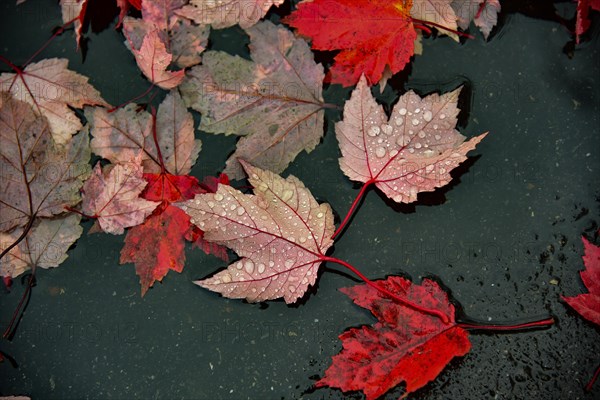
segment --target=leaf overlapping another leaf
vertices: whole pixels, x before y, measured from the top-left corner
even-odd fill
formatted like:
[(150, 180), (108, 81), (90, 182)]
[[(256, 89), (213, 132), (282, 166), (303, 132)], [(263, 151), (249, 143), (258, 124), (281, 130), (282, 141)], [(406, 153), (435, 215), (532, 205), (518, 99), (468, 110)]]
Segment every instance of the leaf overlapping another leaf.
[(95, 217), (103, 231), (112, 234), (123, 234), (125, 228), (141, 224), (154, 210), (160, 203), (138, 198), (148, 183), (142, 177), (142, 168), (140, 164), (140, 158), (132, 162), (111, 166), (103, 173), (99, 162), (94, 169), (92, 176), (86, 181), (83, 187), (83, 198), (82, 211), (87, 215)]
[(59, 144), (65, 144), (78, 131), (82, 128), (82, 123), (76, 115), (69, 107), (80, 108), (86, 105), (107, 105), (97, 90), (90, 85), (87, 77), (67, 69), (68, 59), (52, 58), (30, 64), (18, 74), (4, 73), (0, 74), (0, 91), (7, 91), (16, 99), (24, 101), (32, 105), (36, 113), (47, 118), (53, 138)]
[(70, 139), (65, 145), (57, 145), (52, 137), (46, 117), (37, 114), (29, 104), (15, 99), (6, 93), (0, 93), (0, 136), (2, 144), (0, 150), (0, 231), (7, 231), (18, 226), (23, 226), (36, 217), (50, 217), (64, 212), (66, 207), (77, 205), (81, 199), (79, 191), (90, 172), (89, 160), (90, 153), (87, 129)]
[(190, 0), (189, 4), (176, 11), (178, 15), (192, 20), (201, 25), (210, 25), (216, 29), (220, 29), (229, 27), (238, 24), (243, 28), (248, 28), (256, 24), (268, 11), (273, 6), (277, 6), (283, 3), (285, 0), (231, 0), (225, 1), (203, 0)]
[(307, 44), (283, 27), (264, 21), (247, 30), (251, 40), (250, 47), (252, 61), (217, 51), (209, 51), (203, 54), (203, 64), (191, 68), (180, 88), (185, 103), (202, 114), (200, 129), (212, 133), (236, 134), (242, 136), (233, 155), (228, 160), (224, 173), (235, 179), (242, 178), (243, 172), (236, 159), (242, 158), (261, 168), (265, 168), (277, 173), (282, 171), (303, 150), (308, 152), (315, 148), (323, 134), (324, 105), (321, 93), (324, 74), (322, 66), (315, 63)]
[(289, 304), (299, 299), (316, 280), (318, 268), (326, 251), (334, 243), (330, 238), (334, 228), (332, 210), (328, 204), (318, 204), (308, 189), (294, 176), (284, 179), (269, 171), (263, 170), (241, 161), (254, 188), (254, 195), (245, 194), (227, 185), (219, 185), (216, 194), (201, 194), (180, 206), (192, 217), (192, 222), (205, 232), (206, 240), (225, 246), (235, 251), (241, 258), (222, 271), (196, 284), (231, 298), (244, 298), (251, 302), (282, 298)]
[[(80, 225), (81, 216), (74, 214), (48, 219), (37, 219), (27, 236), (16, 246), (11, 249), (0, 261), (0, 276), (13, 278), (30, 269), (57, 267), (68, 257), (66, 253), (70, 246), (81, 236), (83, 229)], [(0, 248), (4, 249), (16, 241), (23, 232), (23, 228), (17, 228), (9, 234), (0, 232)]]
[[(179, 94), (175, 91), (168, 94), (159, 106), (156, 116), (156, 127), (153, 126), (152, 115), (145, 111), (136, 111), (136, 104), (130, 104), (112, 113), (100, 107), (86, 109), (86, 117), (90, 123), (92, 136), (91, 147), (94, 153), (114, 163), (126, 163), (140, 155), (145, 173), (160, 173), (164, 167), (168, 172), (177, 175), (184, 175), (189, 173), (198, 156), (202, 142), (194, 137), (193, 119), (191, 115), (186, 109)], [(154, 127), (159, 132), (158, 141), (163, 159), (164, 165), (161, 164), (153, 135)]]

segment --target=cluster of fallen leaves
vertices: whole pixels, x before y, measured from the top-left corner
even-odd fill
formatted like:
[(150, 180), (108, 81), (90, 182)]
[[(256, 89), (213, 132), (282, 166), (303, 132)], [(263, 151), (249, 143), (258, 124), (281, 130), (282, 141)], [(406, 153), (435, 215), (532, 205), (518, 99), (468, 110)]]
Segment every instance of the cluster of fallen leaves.
[[(371, 87), (403, 69), (420, 46), (421, 33), (431, 34), (433, 28), (457, 41), (472, 21), (487, 38), (496, 23), (500, 5), (498, 0), (406, 0), (394, 2), (379, 0), (304, 0), (282, 21), (297, 30), (295, 34), (283, 25), (261, 20), (272, 6), (282, 5), (283, 0), (227, 1), (189, 0), (116, 0), (125, 43), (150, 85), (168, 91), (158, 108), (131, 103), (112, 109), (84, 77), (68, 69), (66, 59), (46, 59), (20, 68), (9, 63), (14, 72), (0, 74), (0, 242), (5, 253), (0, 262), (0, 276), (13, 278), (30, 269), (56, 267), (67, 258), (67, 250), (82, 233), (81, 216), (95, 220), (91, 231), (126, 235), (119, 262), (133, 263), (140, 278), (142, 296), (171, 270), (180, 272), (185, 265), (185, 242), (228, 261), (227, 248), (239, 256), (228, 268), (194, 283), (228, 297), (257, 302), (281, 298), (293, 304), (316, 282), (319, 266), (326, 261), (346, 266), (361, 276), (366, 284), (343, 290), (358, 305), (371, 311), (379, 322), (342, 333), (343, 349), (317, 385), (336, 387), (346, 391), (362, 390), (369, 398), (377, 398), (403, 381), (409, 394), (435, 378), (453, 357), (465, 355), (470, 348), (465, 325), (457, 322), (447, 295), (434, 281), (424, 280), (420, 286), (398, 276), (372, 282), (350, 265), (327, 254), (367, 188), (373, 186), (396, 203), (416, 202), (418, 194), (449, 184), (452, 172), (487, 134), (466, 140), (456, 129), (459, 91), (422, 97), (411, 91), (401, 96), (389, 116), (371, 94)], [(324, 81), (355, 87), (335, 128), (341, 154), (340, 166), (347, 178), (364, 184), (346, 218), (336, 229), (331, 206), (318, 203), (306, 186), (294, 176), (278, 176), (301, 152), (314, 150), (324, 134), (324, 109), (338, 107), (324, 102), (322, 94)], [(210, 133), (241, 136), (221, 175), (200, 181), (190, 174), (201, 148), (188, 107), (202, 114), (199, 130)], [(250, 59), (207, 49), (210, 30), (238, 25), (250, 36)], [(89, 0), (60, 0), (65, 24), (73, 23), (78, 47), (84, 34)], [(590, 273), (582, 276), (591, 293), (566, 301), (597, 324), (598, 298)], [(597, 0), (580, 1), (577, 37), (587, 29), (587, 11), (598, 7)], [(311, 50), (339, 51), (328, 71), (315, 61)], [(247, 177), (254, 193), (246, 193), (229, 185), (229, 180)], [(91, 168), (91, 152), (101, 159)], [(136, 9), (141, 18), (128, 16), (130, 9)]]

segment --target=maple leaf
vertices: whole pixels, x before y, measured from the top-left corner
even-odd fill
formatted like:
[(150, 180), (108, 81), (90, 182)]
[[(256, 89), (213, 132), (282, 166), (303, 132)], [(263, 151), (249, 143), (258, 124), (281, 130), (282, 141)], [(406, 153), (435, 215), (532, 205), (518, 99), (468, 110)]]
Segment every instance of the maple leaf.
[[(66, 216), (49, 219), (37, 219), (25, 238), (16, 246), (11, 249), (0, 261), (0, 276), (14, 278), (29, 269), (57, 267), (68, 257), (66, 253), (68, 249), (81, 235), (83, 228), (79, 225), (81, 217), (75, 213)], [(0, 234), (0, 247), (6, 248), (18, 238), (23, 232), (23, 228), (17, 228), (9, 234)]]
[(164, 89), (171, 89), (179, 85), (184, 77), (185, 70), (172, 71), (167, 70), (173, 58), (172, 54), (168, 53), (165, 45), (159, 34), (159, 30), (151, 30), (145, 34), (141, 46), (136, 48), (128, 38), (128, 40), (131, 45), (131, 50), (143, 74), (154, 84)]
[(584, 237), (581, 238), (584, 245), (585, 254), (582, 258), (585, 266), (585, 270), (580, 272), (581, 278), (589, 293), (570, 297), (561, 297), (565, 301), (583, 317), (596, 325), (600, 325), (600, 247), (592, 244)]
[(203, 54), (203, 64), (191, 68), (180, 88), (183, 98), (187, 105), (202, 113), (200, 129), (206, 132), (244, 135), (238, 142), (236, 150), (228, 160), (224, 172), (234, 179), (242, 178), (243, 172), (236, 159), (241, 158), (274, 172), (280, 172), (303, 150), (308, 152), (315, 148), (323, 134), (324, 103), (321, 94), (324, 74), (322, 66), (314, 62), (309, 48), (305, 41), (294, 37), (292, 33), (283, 27), (265, 21), (249, 28), (251, 61), (217, 51), (209, 51)]
[(446, 294), (434, 281), (426, 280), (420, 285), (415, 284), (404, 278), (392, 276), (385, 280), (375, 281), (390, 291), (410, 300), (441, 311), (448, 317), (448, 324), (443, 323), (438, 317), (425, 314), (400, 304), (367, 285), (360, 285), (340, 290), (351, 298), (358, 305), (371, 311), (378, 321), (375, 325), (349, 329), (338, 337), (342, 340), (343, 349), (338, 355), (334, 356), (332, 364), (327, 370), (324, 377), (316, 383), (317, 387), (329, 386), (339, 388), (344, 392), (362, 390), (368, 399), (375, 399), (402, 382), (406, 382), (406, 394), (413, 392), (434, 379), (453, 358), (465, 355), (472, 348), (466, 330), (457, 325), (454, 315), (455, 311)]
[(254, 188), (254, 195), (245, 194), (227, 185), (219, 185), (216, 194), (201, 194), (179, 206), (190, 215), (193, 223), (203, 230), (206, 240), (225, 246), (235, 251), (242, 258), (210, 278), (194, 283), (230, 298), (244, 298), (253, 303), (282, 297), (288, 303), (292, 303), (304, 295), (309, 286), (315, 283), (318, 269), (327, 250), (334, 243), (330, 238), (334, 228), (332, 210), (328, 204), (319, 204), (300, 180), (292, 175), (285, 179), (269, 171), (257, 168), (241, 160), (242, 165), (248, 174), (250, 183)]
[(76, 205), (82, 199), (79, 191), (90, 172), (89, 160), (90, 154), (87, 128), (75, 136), (66, 145), (59, 146), (55, 143), (50, 132), (46, 118), (37, 114), (29, 104), (15, 99), (6, 93), (0, 93), (0, 137), (2, 145), (0, 151), (0, 231), (6, 231), (26, 224), (34, 217), (50, 217), (64, 212), (65, 207)]
[(501, 6), (499, 0), (453, 0), (451, 5), (458, 19), (458, 26), (462, 29), (466, 31), (472, 20), (481, 31), (487, 40), (492, 29), (497, 23), (497, 14), (501, 11)]
[(60, 144), (66, 143), (70, 137), (82, 128), (81, 121), (69, 107), (81, 108), (85, 105), (99, 105), (106, 106), (107, 104), (101, 97), (98, 91), (88, 83), (88, 78), (67, 69), (68, 63), (66, 59), (53, 58), (30, 64), (17, 74), (3, 72), (0, 76), (0, 90), (10, 92), (13, 97), (33, 105), (35, 112), (47, 118), (54, 140)]
[(162, 204), (156, 213), (150, 216), (143, 224), (135, 226), (128, 231), (125, 241), (125, 245), (121, 251), (120, 264), (131, 262), (135, 264), (136, 272), (140, 278), (142, 297), (156, 280), (161, 281), (170, 269), (181, 273), (185, 262), (184, 243), (183, 239), (189, 227), (189, 216), (178, 208), (167, 204)]
[(589, 17), (590, 8), (591, 9), (596, 11), (600, 11), (600, 0), (578, 0), (577, 4), (576, 25), (575, 31), (576, 33), (576, 41), (579, 45), (582, 35), (589, 29), (591, 23)]
[(83, 196), (82, 211), (87, 215), (95, 217), (103, 231), (114, 234), (122, 234), (125, 228), (141, 224), (145, 219), (160, 203), (138, 198), (147, 183), (142, 177), (142, 169), (139, 157), (137, 161), (113, 166), (103, 173), (100, 163), (96, 164), (91, 177), (85, 183), (83, 187)]
[[(86, 109), (86, 117), (90, 123), (92, 136), (91, 147), (94, 153), (114, 163), (126, 163), (141, 154), (144, 173), (159, 173), (164, 170), (176, 175), (184, 175), (189, 173), (198, 156), (201, 146), (201, 141), (194, 138), (193, 118), (186, 108), (178, 92), (174, 91), (168, 94), (158, 108), (155, 124), (151, 114), (145, 111), (136, 111), (136, 104), (129, 104), (123, 108), (111, 113), (100, 107)], [(160, 133), (157, 138), (163, 160), (161, 164), (153, 135), (154, 128)]]
[(204, 25), (197, 25), (186, 19), (178, 16), (174, 12), (185, 4), (186, 0), (169, 0), (158, 2), (142, 2), (142, 19), (126, 18), (124, 22), (124, 31), (133, 48), (140, 48), (144, 38), (150, 31), (157, 30), (160, 37), (165, 46), (168, 53), (172, 54), (174, 63), (183, 68), (198, 64), (201, 60), (200, 54), (204, 51), (207, 45), (210, 28)]
[(216, 29), (220, 29), (229, 27), (238, 24), (243, 28), (248, 28), (254, 25), (263, 17), (273, 5), (277, 6), (283, 3), (285, 0), (232, 0), (224, 1), (202, 0), (191, 0), (189, 4), (176, 11), (177, 14), (186, 18), (194, 20), (197, 23), (203, 25), (210, 25)]
[(351, 179), (362, 182), (367, 185), (374, 184), (388, 197), (399, 203), (408, 203), (416, 201), (418, 192), (430, 191), (447, 184), (451, 179), (450, 172), (466, 159), (466, 153), (474, 148), (485, 137), (486, 133), (464, 142), (465, 138), (455, 128), (459, 110), (456, 105), (460, 89), (440, 96), (436, 94), (421, 98), (411, 90), (400, 97), (389, 118), (385, 114), (383, 107), (377, 104), (370, 91), (365, 78), (362, 77), (344, 108), (344, 120), (336, 124), (336, 134), (342, 154), (340, 161), (341, 170)]
[(363, 73), (371, 84), (376, 84), (382, 77), (386, 64), (394, 74), (401, 71), (413, 55), (414, 43), (417, 36), (410, 15), (412, 1), (391, 2), (383, 0), (316, 0), (299, 3), (296, 10), (283, 21), (297, 29), (299, 34), (312, 39), (312, 48), (318, 50), (343, 50), (335, 56), (335, 62), (329, 71), (331, 82), (349, 86), (354, 85)]

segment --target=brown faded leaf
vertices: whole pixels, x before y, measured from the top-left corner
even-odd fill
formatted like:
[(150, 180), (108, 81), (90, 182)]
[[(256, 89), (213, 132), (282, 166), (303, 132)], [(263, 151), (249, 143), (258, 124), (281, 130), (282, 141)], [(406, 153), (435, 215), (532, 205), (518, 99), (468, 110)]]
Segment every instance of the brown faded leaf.
[(85, 105), (107, 105), (98, 92), (88, 82), (88, 78), (67, 69), (68, 59), (52, 58), (29, 64), (20, 75), (9, 73), (0, 74), (0, 90), (10, 92), (14, 98), (27, 102), (34, 107), (35, 112), (47, 118), (54, 140), (59, 144), (64, 144), (78, 131), (82, 128), (81, 121), (69, 107), (81, 108)]
[[(142, 164), (146, 173), (161, 173), (161, 166), (153, 138), (153, 122), (152, 115), (145, 111), (136, 111), (136, 104), (131, 104), (112, 113), (100, 107), (86, 109), (86, 117), (90, 122), (92, 135), (91, 148), (94, 153), (116, 164), (129, 162), (140, 154), (142, 158)], [(196, 160), (201, 147), (201, 141), (194, 139), (193, 117), (186, 109), (178, 92), (174, 91), (167, 95), (159, 107), (156, 120), (157, 137), (166, 169), (172, 174), (179, 175), (188, 174)]]
[(166, 1), (148, 2), (142, 2), (142, 19), (128, 18), (124, 19), (124, 30), (127, 37), (131, 42), (133, 48), (140, 48), (146, 34), (153, 30), (157, 30), (160, 37), (165, 46), (168, 53), (172, 54), (174, 63), (183, 68), (198, 64), (201, 60), (201, 54), (207, 46), (210, 29), (207, 25), (197, 25), (186, 19), (175, 15), (175, 11), (187, 2), (184, 0), (164, 0)]
[(249, 177), (249, 182), (254, 188), (254, 195), (245, 194), (227, 185), (219, 185), (216, 194), (200, 194), (180, 207), (192, 217), (191, 221), (204, 231), (204, 239), (233, 249), (241, 258), (222, 271), (209, 278), (195, 283), (230, 298), (244, 298), (253, 303), (282, 297), (288, 303), (292, 303), (304, 295), (309, 286), (315, 283), (318, 268), (326, 251), (333, 243), (331, 237), (334, 227), (332, 210), (328, 204), (318, 204), (308, 189), (294, 175), (284, 179), (273, 173), (241, 162)]
[(248, 28), (254, 25), (263, 17), (273, 5), (277, 6), (283, 3), (285, 0), (229, 0), (225, 1), (203, 0), (191, 0), (189, 5), (185, 6), (175, 12), (181, 16), (190, 19), (201, 25), (210, 25), (216, 29), (220, 29), (229, 27), (238, 24), (243, 28)]
[(344, 109), (344, 120), (336, 124), (336, 134), (342, 154), (340, 161), (341, 170), (351, 179), (369, 184), (374, 183), (388, 197), (399, 203), (409, 203), (415, 201), (419, 192), (430, 191), (447, 184), (451, 179), (450, 172), (466, 159), (466, 153), (474, 148), (487, 134), (483, 134), (466, 142), (464, 137), (455, 128), (456, 120), (459, 110), (456, 105), (460, 89), (440, 96), (435, 94), (422, 98), (411, 91), (401, 96), (388, 120), (382, 106), (378, 105), (372, 96), (366, 80), (363, 75)]
[(164, 89), (171, 89), (179, 85), (184, 77), (184, 70), (173, 71), (167, 70), (171, 63), (173, 56), (167, 52), (165, 44), (159, 35), (159, 30), (150, 30), (144, 37), (141, 46), (137, 48), (130, 42), (132, 51), (135, 57), (137, 63), (143, 73), (151, 82)]
[[(50, 219), (37, 219), (27, 236), (0, 261), (0, 276), (9, 276), (14, 278), (29, 269), (36, 268), (50, 268), (58, 266), (68, 257), (66, 253), (69, 248), (81, 235), (83, 228), (79, 225), (81, 217), (75, 213), (66, 216)], [(18, 228), (9, 235), (4, 234), (0, 237), (2, 241), (0, 247), (5, 248), (14, 242), (23, 233), (23, 228)]]
[(160, 203), (146, 200), (139, 197), (147, 183), (142, 177), (141, 159), (139, 158), (133, 162), (122, 164), (118, 164), (103, 173), (100, 163), (96, 164), (92, 175), (85, 183), (83, 187), (83, 201), (82, 205), (83, 213), (96, 217), (101, 228), (105, 232), (113, 234), (122, 234), (125, 228), (141, 224), (154, 210)]
[(224, 172), (234, 179), (242, 178), (243, 172), (236, 159), (244, 159), (262, 168), (279, 173), (303, 150), (308, 152), (315, 148), (323, 134), (323, 100), (321, 94), (324, 75), (322, 66), (314, 62), (308, 44), (302, 39), (296, 38), (286, 28), (264, 21), (247, 30), (251, 40), (250, 49), (253, 62), (218, 51), (205, 52), (203, 56), (203, 64), (192, 68), (180, 88), (184, 102), (202, 114), (200, 129), (212, 133), (238, 134), (244, 137), (239, 140), (236, 151), (229, 159)]
[(458, 19), (458, 26), (462, 29), (466, 31), (472, 20), (481, 31), (487, 40), (492, 29), (497, 23), (497, 15), (500, 11), (501, 7), (499, 0), (453, 0), (452, 5)]
[(52, 138), (46, 118), (37, 114), (29, 104), (12, 98), (8, 93), (0, 93), (0, 168), (0, 231), (6, 231), (18, 226), (24, 226), (33, 216), (48, 217), (64, 212), (64, 206), (75, 206), (81, 199), (79, 192), (84, 180), (89, 176), (90, 168), (89, 163), (90, 153), (87, 129), (75, 136), (64, 146), (57, 145)]

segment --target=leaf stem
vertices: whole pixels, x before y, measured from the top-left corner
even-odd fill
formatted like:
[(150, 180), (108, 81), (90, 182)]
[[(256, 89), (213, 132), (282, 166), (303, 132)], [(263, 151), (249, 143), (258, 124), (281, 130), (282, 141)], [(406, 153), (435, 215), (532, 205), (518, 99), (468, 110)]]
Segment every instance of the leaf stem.
[(78, 214), (85, 218), (90, 219), (96, 219), (99, 217), (95, 215), (93, 216), (88, 215), (74, 208), (69, 206), (65, 206), (64, 209), (71, 212)]
[(366, 192), (375, 181), (373, 180), (369, 180), (362, 186), (360, 191), (354, 200), (349, 210), (343, 220), (340, 224), (337, 229), (331, 237), (334, 241), (338, 235), (344, 230), (349, 221), (353, 215), (361, 200)]
[(161, 170), (161, 174), (163, 175), (167, 172), (165, 166), (164, 161), (157, 136), (157, 123), (156, 110), (153, 106), (152, 109), (152, 133), (155, 146), (156, 146), (158, 159), (160, 164)]
[(35, 284), (35, 270), (33, 270), (28, 279), (26, 288), (22, 296), (18, 305), (13, 314), (8, 326), (3, 334), (3, 337), (11, 341), (15, 333), (19, 323), (24, 314), (26, 308), (29, 303), (31, 296), (31, 289)]
[(502, 331), (511, 331), (527, 329), (532, 328), (543, 328), (551, 326), (555, 321), (553, 317), (549, 317), (544, 319), (518, 324), (488, 324), (475, 322), (471, 323), (457, 323), (457, 326), (469, 330), (479, 330)]
[(65, 30), (65, 28), (76, 21), (80, 17), (76, 17), (68, 21), (55, 31), (53, 35), (37, 50), (33, 53), (25, 63), (24, 65), (27, 65), (41, 52), (58, 36), (62, 34)]
[(323, 256), (322, 255), (321, 260), (336, 263), (349, 269), (368, 285), (398, 302), (420, 312), (440, 318), (445, 325), (450, 323), (449, 317), (440, 311), (438, 310), (426, 308), (410, 301), (395, 294), (385, 288), (370, 280), (357, 269), (355, 267), (344, 261), (333, 257)]
[(591, 391), (594, 384), (600, 375), (600, 365), (599, 365), (596, 370), (590, 381), (589, 381), (585, 387), (585, 390), (589, 392), (590, 391)]
[(453, 33), (459, 36), (464, 37), (471, 39), (474, 39), (474, 36), (469, 34), (448, 28), (442, 25), (438, 24), (434, 22), (423, 20), (411, 17), (411, 20), (416, 23), (420, 25), (431, 26)]
[(0, 253), (0, 259), (1, 259), (7, 254), (25, 238), (29, 232), (31, 228), (36, 217), (36, 214), (33, 214), (30, 218), (21, 235), (10, 245)]
[(127, 101), (116, 106), (108, 110), (109, 114), (117, 110), (118, 109), (123, 107), (130, 103), (134, 102), (150, 93), (153, 88), (156, 86), (153, 82), (144, 92), (138, 95), (131, 99), (127, 100)]

